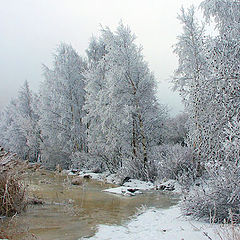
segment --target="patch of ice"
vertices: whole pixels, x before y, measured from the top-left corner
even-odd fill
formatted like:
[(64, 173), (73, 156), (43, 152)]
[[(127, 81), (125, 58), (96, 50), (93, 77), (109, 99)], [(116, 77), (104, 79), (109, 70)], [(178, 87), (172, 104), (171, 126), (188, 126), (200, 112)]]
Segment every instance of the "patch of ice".
[(68, 175), (71, 171), (72, 170), (68, 170), (64, 169), (62, 170), (62, 174), (67, 174)]
[(102, 181), (103, 179), (102, 174), (98, 173), (94, 173), (90, 172), (86, 173), (85, 171), (83, 172), (81, 172), (77, 175), (84, 178), (86, 176), (90, 176), (90, 178), (98, 181)]

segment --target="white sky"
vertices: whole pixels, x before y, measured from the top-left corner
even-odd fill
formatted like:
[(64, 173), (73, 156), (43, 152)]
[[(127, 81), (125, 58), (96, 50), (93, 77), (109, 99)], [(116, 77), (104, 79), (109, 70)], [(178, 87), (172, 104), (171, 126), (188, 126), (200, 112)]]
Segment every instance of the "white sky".
[(91, 36), (99, 34), (100, 24), (104, 26), (108, 26), (114, 31), (122, 18), (123, 23), (129, 25), (131, 29), (137, 36), (137, 42), (143, 46), (143, 51), (145, 58), (149, 63), (150, 68), (155, 74), (156, 78), (159, 82), (158, 96), (162, 103), (168, 104), (171, 109), (172, 114), (177, 113), (183, 109), (179, 96), (170, 90), (168, 81), (177, 65), (177, 58), (172, 52), (172, 45), (176, 43), (176, 36), (181, 32), (181, 28), (176, 17), (179, 10), (182, 5), (188, 7), (192, 4), (197, 6), (202, 0), (89, 0), (0, 0), (0, 110), (12, 97), (16, 96), (18, 90), (26, 79), (30, 82), (30, 86), (34, 91), (38, 91), (39, 83), (43, 80), (41, 67), (42, 63), (47, 65), (51, 65), (52, 57), (57, 45), (61, 42), (71, 43), (80, 55), (84, 55)]

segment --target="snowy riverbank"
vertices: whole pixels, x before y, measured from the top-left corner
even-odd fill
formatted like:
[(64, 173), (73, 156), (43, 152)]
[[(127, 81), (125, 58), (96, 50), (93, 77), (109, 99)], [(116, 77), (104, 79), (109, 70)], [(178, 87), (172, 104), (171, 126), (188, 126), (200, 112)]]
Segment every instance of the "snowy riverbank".
[(118, 185), (116, 187), (103, 190), (103, 191), (115, 194), (117, 194), (125, 196), (134, 196), (137, 194), (141, 194), (143, 190), (144, 191), (149, 190), (154, 190), (171, 192), (177, 194), (181, 194), (181, 187), (178, 183), (178, 182), (174, 180), (170, 180), (158, 182), (153, 183), (151, 182), (142, 181), (137, 179), (132, 179), (128, 178), (122, 179), (117, 175), (116, 174), (102, 173), (94, 173), (89, 170), (82, 171), (74, 173), (72, 171), (68, 170), (68, 171), (64, 172), (71, 176), (74, 176), (82, 178), (90, 178), (94, 180), (99, 181), (106, 183)]
[[(190, 217), (183, 216), (178, 205), (167, 209), (147, 209), (138, 214), (123, 225), (116, 226), (118, 225), (109, 226), (111, 225), (99, 225), (97, 233), (89, 239), (96, 240), (117, 240), (121, 239), (128, 240), (171, 240), (202, 240), (206, 239), (216, 240), (218, 239), (215, 232), (216, 225), (209, 224), (192, 220)], [(134, 179), (129, 179), (121, 185), (121, 180), (117, 175), (102, 173), (93, 173), (89, 171), (85, 171), (74, 174), (79, 177), (86, 178), (90, 178), (107, 183), (115, 184), (120, 186), (104, 190), (102, 191), (125, 196), (134, 196), (141, 193), (146, 190), (170, 191), (179, 194), (181, 193), (181, 188), (177, 182), (173, 180), (164, 181), (156, 183), (146, 182)]]
[(174, 206), (169, 209), (148, 209), (143, 213), (133, 218), (123, 226), (117, 226), (99, 225), (96, 235), (89, 239), (94, 240), (118, 240), (122, 239), (127, 240), (201, 240), (208, 239), (217, 240), (215, 232), (215, 227), (209, 224), (194, 221), (190, 220), (190, 218), (182, 216), (181, 212), (178, 206)]

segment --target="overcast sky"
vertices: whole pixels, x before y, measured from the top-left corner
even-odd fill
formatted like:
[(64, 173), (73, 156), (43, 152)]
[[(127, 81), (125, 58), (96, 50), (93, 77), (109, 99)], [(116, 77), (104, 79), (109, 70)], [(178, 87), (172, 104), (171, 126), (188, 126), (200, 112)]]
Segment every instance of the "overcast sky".
[(162, 0), (0, 0), (0, 109), (13, 97), (17, 95), (18, 90), (25, 80), (29, 81), (31, 89), (38, 92), (39, 84), (43, 79), (41, 65), (44, 64), (51, 66), (52, 56), (57, 46), (60, 42), (71, 43), (80, 55), (85, 55), (85, 50), (88, 46), (90, 36), (99, 34), (100, 24), (104, 26), (108, 26), (114, 31), (121, 20), (130, 27), (137, 37), (137, 42), (143, 46), (143, 51), (145, 58), (149, 63), (150, 68), (155, 74), (156, 78), (159, 82), (158, 96), (162, 103), (168, 104), (171, 109), (172, 114), (176, 114), (183, 109), (179, 95), (170, 90), (168, 81), (177, 65), (177, 58), (173, 53), (172, 45), (176, 43), (176, 37), (181, 31), (181, 27), (176, 17), (179, 10), (182, 5), (188, 7), (192, 4), (198, 5), (202, 0), (170, 0), (166, 1)]

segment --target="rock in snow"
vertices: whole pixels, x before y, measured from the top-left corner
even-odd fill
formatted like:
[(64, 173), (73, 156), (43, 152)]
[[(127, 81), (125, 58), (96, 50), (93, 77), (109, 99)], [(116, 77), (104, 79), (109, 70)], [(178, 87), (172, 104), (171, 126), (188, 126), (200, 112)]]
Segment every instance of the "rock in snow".
[(78, 177), (74, 177), (71, 182), (73, 186), (74, 185), (82, 185), (83, 183), (83, 178), (76, 176)]
[(167, 191), (171, 191), (175, 193), (180, 193), (182, 192), (181, 187), (177, 181), (175, 180), (170, 180), (166, 181), (160, 184), (157, 184), (155, 189), (158, 190)]

